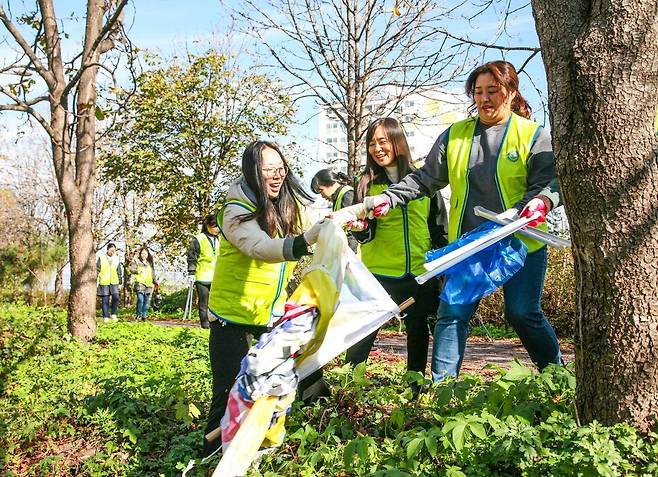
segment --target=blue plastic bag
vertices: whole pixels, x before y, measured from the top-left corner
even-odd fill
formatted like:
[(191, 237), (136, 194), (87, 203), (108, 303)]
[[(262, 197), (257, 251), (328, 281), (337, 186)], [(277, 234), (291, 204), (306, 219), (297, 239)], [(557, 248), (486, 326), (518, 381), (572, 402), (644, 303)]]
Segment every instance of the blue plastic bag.
[[(524, 263), (527, 253), (527, 246), (519, 239), (510, 235), (448, 269), (443, 274), (446, 278), (440, 299), (449, 304), (468, 304), (473, 303), (490, 294), (505, 283), (520, 270)], [(484, 236), (501, 227), (500, 225), (487, 221), (475, 229), (463, 235), (458, 239), (445, 247), (427, 252), (426, 257), (427, 262), (433, 261), (450, 252)]]

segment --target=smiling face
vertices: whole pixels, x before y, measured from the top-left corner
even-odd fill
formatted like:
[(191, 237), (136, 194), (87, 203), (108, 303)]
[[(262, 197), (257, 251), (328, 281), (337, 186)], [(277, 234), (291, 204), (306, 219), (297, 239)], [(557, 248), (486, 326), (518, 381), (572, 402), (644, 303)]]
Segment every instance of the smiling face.
[(284, 181), (288, 172), (288, 170), (282, 158), (277, 151), (269, 147), (264, 147), (261, 153), (262, 160), (261, 167), (261, 171), (266, 194), (271, 199), (277, 199)]
[(394, 164), (395, 160), (393, 145), (387, 136), (383, 125), (379, 125), (374, 131), (368, 145), (368, 153), (377, 164), (382, 167), (386, 167)]
[(474, 99), (480, 119), (485, 125), (491, 125), (504, 124), (509, 118), (511, 114), (511, 104), (517, 92), (510, 92), (503, 86), (499, 84), (491, 73), (485, 72), (477, 76), (474, 89)]

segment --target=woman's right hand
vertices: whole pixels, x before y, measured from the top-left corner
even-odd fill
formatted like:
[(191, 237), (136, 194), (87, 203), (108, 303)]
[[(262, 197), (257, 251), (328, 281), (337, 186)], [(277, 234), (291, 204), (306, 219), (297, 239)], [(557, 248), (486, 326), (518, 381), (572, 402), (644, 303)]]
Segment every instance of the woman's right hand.
[(313, 226), (303, 233), (304, 240), (308, 246), (310, 246), (316, 243), (322, 226), (326, 219), (322, 218), (316, 222)]

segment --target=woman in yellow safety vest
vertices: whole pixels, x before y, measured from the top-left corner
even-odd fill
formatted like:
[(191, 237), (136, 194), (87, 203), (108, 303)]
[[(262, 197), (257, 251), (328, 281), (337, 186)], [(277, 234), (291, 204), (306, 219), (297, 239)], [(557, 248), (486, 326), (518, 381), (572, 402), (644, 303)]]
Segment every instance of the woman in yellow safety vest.
[[(415, 200), (386, 216), (367, 221), (359, 227), (352, 226), (353, 234), (361, 245), (361, 259), (397, 304), (412, 296), (417, 302), (406, 310), (405, 324), (407, 339), (407, 369), (424, 374), (427, 363), (429, 332), (427, 317), (435, 311), (438, 303), (438, 280), (431, 280), (423, 285), (416, 283), (415, 276), (424, 273), (425, 253), (432, 248), (442, 246), (445, 242), (445, 231), (440, 218), (445, 216), (445, 207), (439, 194), (438, 199), (425, 197)], [(357, 201), (362, 202), (366, 197), (380, 194), (389, 187), (397, 183), (420, 165), (412, 163), (410, 151), (404, 132), (398, 121), (392, 118), (382, 118), (371, 123), (366, 134), (367, 157), (365, 170), (357, 185)], [(354, 365), (366, 360), (376, 337), (375, 332), (347, 351), (347, 361)], [(412, 383), (412, 388), (417, 389), (417, 383)]]
[(208, 307), (209, 293), (219, 250), (219, 228), (216, 222), (216, 218), (215, 214), (210, 214), (204, 218), (202, 225), (202, 231), (192, 237), (188, 249), (187, 259), (188, 267), (188, 279), (190, 286), (196, 285), (198, 301), (198, 310), (201, 327), (205, 329), (209, 328), (208, 311)]
[[(404, 178), (399, 184), (365, 200), (366, 208), (385, 213), (389, 207), (397, 207), (423, 196), (429, 195), (449, 184), (451, 191), (448, 238), (451, 242), (485, 221), (473, 213), (473, 208), (479, 205), (499, 213), (506, 212), (511, 218), (518, 213), (528, 218), (538, 213), (539, 219), (530, 224), (545, 228), (545, 214), (560, 203), (559, 187), (556, 178), (550, 134), (530, 118), (530, 108), (518, 89), (519, 82), (515, 67), (506, 61), (492, 61), (476, 68), (466, 80), (466, 93), (473, 100), (468, 118), (453, 124), (438, 137), (423, 167)], [(543, 315), (540, 304), (547, 263), (547, 253), (545, 244), (519, 235), (529, 248), (524, 267), (503, 286), (506, 319), (516, 331), (534, 363), (542, 370), (549, 363), (561, 363), (560, 349), (554, 330)], [(469, 322), (480, 302), (466, 305), (449, 305), (441, 300), (434, 332), (432, 371), (435, 382), (458, 374), (464, 354)]]
[[(286, 287), (298, 259), (310, 253), (308, 247), (316, 242), (320, 227), (318, 223), (304, 232), (309, 223), (303, 206), (311, 200), (294, 175), (277, 145), (266, 141), (255, 141), (246, 147), (242, 159), (242, 176), (230, 186), (223, 206), (216, 216), (222, 238), (210, 292), (209, 305), (210, 334), (209, 350), (213, 387), (213, 392), (205, 434), (218, 428), (226, 407), (228, 395), (253, 338), (257, 338), (283, 316), (285, 302), (287, 298)], [(204, 439), (204, 455), (211, 455), (222, 443), (217, 440), (210, 442)]]
[(147, 246), (142, 246), (139, 251), (136, 258), (131, 263), (130, 269), (134, 276), (134, 290), (136, 294), (136, 304), (135, 321), (145, 321), (148, 314), (151, 294), (152, 295), (155, 279), (153, 258)]
[[(349, 178), (346, 174), (328, 169), (322, 169), (315, 174), (311, 181), (311, 189), (315, 194), (319, 194), (326, 200), (332, 204), (332, 213), (346, 207), (352, 205), (354, 201), (354, 191)], [(353, 238), (351, 234), (348, 234), (348, 243), (351, 249), (356, 253), (358, 246), (358, 242)]]

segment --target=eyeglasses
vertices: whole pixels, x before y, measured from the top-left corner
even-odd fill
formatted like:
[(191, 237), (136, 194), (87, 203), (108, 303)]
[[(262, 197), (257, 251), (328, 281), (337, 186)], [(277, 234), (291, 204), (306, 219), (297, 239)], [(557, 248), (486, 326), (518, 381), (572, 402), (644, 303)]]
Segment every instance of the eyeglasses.
[(277, 176), (284, 177), (289, 173), (288, 168), (284, 166), (285, 167), (273, 168), (266, 168), (262, 169), (263, 175), (267, 178), (273, 178)]

